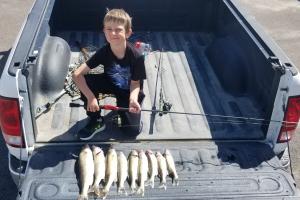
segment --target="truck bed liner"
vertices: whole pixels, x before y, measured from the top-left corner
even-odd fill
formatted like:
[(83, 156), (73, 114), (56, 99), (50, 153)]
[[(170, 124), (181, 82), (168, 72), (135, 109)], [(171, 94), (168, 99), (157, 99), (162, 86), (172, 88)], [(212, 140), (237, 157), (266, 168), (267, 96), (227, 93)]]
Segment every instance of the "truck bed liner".
[[(150, 149), (163, 152), (165, 148), (171, 149), (179, 176), (179, 187), (172, 186), (170, 178), (167, 178), (167, 190), (158, 189), (159, 179), (155, 178), (155, 189), (146, 188), (144, 198), (137, 195), (124, 196), (117, 195), (116, 186), (112, 186), (109, 194), (108, 199), (215, 199), (223, 198), (232, 199), (280, 199), (297, 194), (292, 177), (281, 166), (279, 161), (269, 146), (259, 143), (224, 143), (202, 142), (189, 142), (188, 144), (183, 142), (144, 142), (140, 143), (116, 143), (111, 145), (118, 151), (123, 151), (127, 157), (131, 149)], [(72, 155), (78, 155), (80, 150), (80, 146), (74, 146), (70, 145), (65, 147), (51, 146), (37, 148), (29, 162), (28, 167), (26, 182), (23, 186), (21, 199), (30, 199), (34, 200), (47, 199), (76, 199), (78, 192), (78, 184), (77, 186), (78, 172), (77, 161)], [(106, 152), (110, 145), (108, 144), (97, 144)], [(126, 183), (126, 190), (129, 192), (128, 184)]]
[[(198, 32), (138, 32), (133, 34), (130, 40), (134, 42), (139, 40), (151, 44), (153, 51), (145, 59), (147, 78), (144, 89), (146, 96), (142, 107), (146, 109), (151, 109), (153, 104), (155, 93), (156, 74), (160, 56), (162, 56), (162, 60), (161, 64), (163, 81), (159, 79), (158, 83), (156, 103), (158, 108), (159, 90), (162, 84), (164, 95), (173, 105), (172, 111), (199, 113), (223, 115), (240, 116), (259, 118), (262, 116), (261, 109), (251, 96), (244, 95), (239, 97), (231, 95), (224, 90), (212, 68), (206, 55), (205, 50), (212, 41), (214, 36), (210, 33)], [(136, 139), (140, 140), (175, 139), (262, 139), (264, 136), (261, 128), (262, 124), (242, 122), (230, 122), (231, 118), (227, 120), (209, 117), (171, 114), (165, 115), (161, 117), (157, 115), (156, 116), (153, 124), (150, 118), (151, 113), (143, 112), (142, 115), (143, 126), (143, 131)], [(84, 126), (86, 117), (85, 112), (82, 107), (69, 107), (71, 101), (68, 96), (64, 96), (61, 100), (58, 101), (51, 111), (37, 119), (38, 135), (36, 140), (40, 142), (55, 141), (72, 141), (76, 140), (75, 134), (80, 128)], [(57, 33), (56, 35), (66, 40), (71, 48), (72, 54), (70, 63), (73, 64), (78, 60), (79, 50), (76, 45), (76, 41), (80, 41), (84, 46), (93, 46), (98, 47), (104, 44), (104, 35), (96, 32), (65, 31)], [(103, 141), (109, 139), (127, 139), (117, 128), (111, 126), (109, 114), (107, 120), (108, 127), (104, 133), (98, 135), (93, 139), (96, 141)], [(106, 98), (105, 103), (112, 103), (113, 99)], [(74, 103), (83, 104), (80, 101)], [(163, 49), (161, 54), (159, 50)]]

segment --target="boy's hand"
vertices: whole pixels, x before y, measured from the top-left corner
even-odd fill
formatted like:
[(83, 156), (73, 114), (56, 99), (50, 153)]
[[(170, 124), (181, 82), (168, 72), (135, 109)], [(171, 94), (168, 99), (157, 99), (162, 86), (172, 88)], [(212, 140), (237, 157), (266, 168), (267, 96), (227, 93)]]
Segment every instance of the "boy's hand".
[(91, 97), (93, 98), (88, 98), (87, 109), (87, 111), (94, 112), (99, 111), (100, 109), (99, 104), (98, 106), (98, 102), (96, 98), (97, 97)]
[(133, 100), (130, 100), (129, 105), (129, 112), (134, 113), (140, 113), (141, 109), (140, 105), (137, 101)]

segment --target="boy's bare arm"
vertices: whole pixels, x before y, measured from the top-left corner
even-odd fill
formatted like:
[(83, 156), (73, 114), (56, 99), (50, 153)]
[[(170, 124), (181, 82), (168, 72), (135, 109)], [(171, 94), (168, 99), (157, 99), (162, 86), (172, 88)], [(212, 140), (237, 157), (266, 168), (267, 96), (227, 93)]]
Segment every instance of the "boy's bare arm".
[(141, 109), (140, 104), (138, 102), (138, 97), (140, 89), (140, 81), (137, 81), (131, 80), (130, 89), (129, 107), (129, 111), (135, 113), (139, 113)]
[(87, 110), (92, 112), (99, 111), (99, 106), (97, 100), (95, 96), (89, 88), (85, 80), (84, 75), (91, 69), (85, 64), (87, 63), (83, 63), (79, 68), (75, 70), (72, 76), (73, 80), (80, 91), (84, 94), (88, 101), (87, 108)]

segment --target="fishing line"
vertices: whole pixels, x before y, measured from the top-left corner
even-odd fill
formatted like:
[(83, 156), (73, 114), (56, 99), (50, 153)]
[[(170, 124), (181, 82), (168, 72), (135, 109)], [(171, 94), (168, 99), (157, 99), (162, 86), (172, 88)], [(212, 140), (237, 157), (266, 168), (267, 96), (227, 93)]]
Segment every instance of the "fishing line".
[[(155, 113), (174, 114), (188, 115), (197, 116), (208, 117), (219, 118), (228, 119), (232, 119), (241, 120), (236, 122), (238, 122), (247, 120), (250, 121), (256, 121), (263, 123), (270, 122), (281, 123), (285, 126), (291, 125), (298, 124), (298, 122), (291, 122), (283, 120), (269, 120), (260, 118), (246, 117), (242, 117), (227, 115), (208, 114), (200, 113), (183, 112), (171, 111), (167, 111), (148, 109), (141, 109), (141, 112), (151, 112)], [(99, 105), (100, 109), (108, 110), (112, 110), (128, 112), (129, 110), (129, 108), (123, 107), (119, 107), (106, 104), (108, 105)]]
[[(270, 125), (270, 123), (256, 122), (252, 122), (233, 120), (217, 121), (213, 121), (207, 120), (206, 122), (209, 124), (222, 124), (239, 125), (255, 125), (266, 126)], [(127, 124), (129, 125), (120, 125), (117, 127), (136, 127), (141, 125), (136, 124), (138, 125), (131, 125)], [(107, 122), (113, 122), (114, 124), (115, 120), (116, 119), (110, 119), (108, 120), (104, 120)]]
[(290, 154), (290, 148), (288, 136), (287, 129), (285, 132), (285, 136), (287, 141), (286, 144), (287, 142), (288, 157), (289, 161), (290, 173), (293, 178), (294, 179), (295, 179), (294, 176), (292, 165), (292, 160)]
[(21, 190), (21, 176), (22, 162), (22, 150), (23, 149), (19, 148), (20, 149), (19, 154), (19, 159), (20, 157), (19, 161), (18, 176), (18, 187), (17, 185), (18, 190), (18, 194), (21, 198), (22, 193)]

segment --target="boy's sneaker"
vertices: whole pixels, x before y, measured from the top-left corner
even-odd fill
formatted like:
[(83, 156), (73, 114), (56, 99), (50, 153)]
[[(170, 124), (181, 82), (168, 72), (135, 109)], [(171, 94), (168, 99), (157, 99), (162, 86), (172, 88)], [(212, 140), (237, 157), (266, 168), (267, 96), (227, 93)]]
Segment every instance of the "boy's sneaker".
[(79, 139), (82, 140), (90, 140), (96, 134), (99, 132), (103, 131), (105, 128), (104, 118), (102, 117), (101, 116), (98, 120), (91, 119), (85, 127), (78, 132)]

